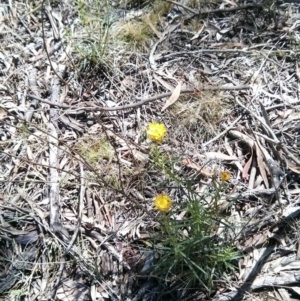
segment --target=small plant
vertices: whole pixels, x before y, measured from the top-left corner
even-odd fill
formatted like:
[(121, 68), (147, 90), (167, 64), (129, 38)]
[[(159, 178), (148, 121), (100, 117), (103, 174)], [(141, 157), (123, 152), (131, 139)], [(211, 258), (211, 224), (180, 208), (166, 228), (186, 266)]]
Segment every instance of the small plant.
[(122, 25), (119, 29), (117, 35), (116, 35), (118, 39), (127, 43), (131, 50), (143, 50), (145, 51), (148, 50), (149, 46), (149, 41), (151, 41), (152, 36), (152, 32), (150, 28), (146, 23), (141, 20), (132, 20)]
[(100, 162), (98, 161), (105, 159), (109, 161), (113, 159), (115, 153), (113, 148), (109, 141), (108, 141), (106, 137), (105, 137), (95, 140), (85, 140), (80, 143), (77, 147), (79, 151), (79, 152), (83, 157), (85, 159), (91, 164), (95, 164)]
[(237, 257), (237, 253), (233, 246), (226, 242), (220, 243), (215, 235), (215, 231), (218, 225), (216, 212), (212, 212), (208, 210), (204, 209), (199, 199), (188, 200), (182, 204), (182, 210), (186, 211), (185, 217), (181, 220), (176, 220), (172, 215), (172, 210), (168, 215), (163, 211), (160, 215), (161, 232), (155, 235), (155, 242), (156, 250), (160, 256), (159, 262), (155, 265), (152, 273), (163, 280), (166, 283), (177, 282), (186, 287), (191, 288), (200, 285), (209, 292), (214, 286), (214, 282), (221, 278), (225, 273), (234, 268), (233, 261)]
[(81, 70), (86, 70), (90, 68), (108, 66), (108, 59), (107, 57), (109, 53), (111, 41), (109, 41), (109, 34), (111, 22), (111, 8), (108, 0), (94, 0), (89, 3), (85, 1), (79, 0), (77, 4), (78, 7), (79, 21), (78, 27), (76, 31), (76, 35), (69, 30), (68, 34), (69, 38), (73, 45), (73, 49), (75, 56), (75, 61)]
[(165, 26), (162, 21), (164, 16), (168, 13), (170, 9), (172, 4), (168, 2), (164, 1), (157, 0), (155, 1), (145, 1), (141, 6), (147, 6), (149, 10), (149, 13), (138, 19), (134, 19), (130, 20), (125, 23), (119, 25), (115, 35), (118, 40), (123, 41), (128, 45), (131, 50), (138, 50), (145, 51), (149, 50), (150, 45), (152, 40), (158, 32), (163, 31), (163, 27)]
[(204, 3), (205, 5), (205, 1), (207, 3), (210, 1), (204, 0), (188, 0), (186, 4), (189, 8), (190, 7), (194, 9), (198, 9), (199, 10)]
[[(213, 206), (207, 206), (206, 197), (211, 196), (216, 205), (227, 187), (227, 183), (230, 179), (230, 173), (226, 171), (220, 173), (219, 178), (213, 178), (214, 184), (210, 187), (210, 191), (203, 195), (199, 195), (193, 188), (191, 181), (178, 174), (173, 166), (175, 161), (170, 155), (164, 154), (159, 151), (159, 145), (156, 144), (152, 149), (151, 156), (154, 168), (163, 174), (164, 181), (169, 181), (169, 186), (176, 187), (183, 192), (179, 202), (171, 202), (171, 197), (165, 194), (160, 194), (155, 197), (154, 202), (155, 209), (159, 212), (158, 218), (160, 226), (159, 230), (152, 235), (156, 253), (160, 256), (158, 260), (151, 270), (151, 274), (159, 279), (163, 282), (165, 286), (169, 287), (173, 284), (190, 288), (201, 285), (202, 288), (209, 292), (213, 289), (217, 281), (221, 279), (227, 272), (235, 268), (233, 261), (239, 256), (233, 244), (226, 238), (227, 230), (231, 229), (230, 225), (220, 219), (220, 213), (217, 205)], [(160, 127), (165, 129), (162, 123), (159, 128), (157, 123), (149, 123), (147, 134), (156, 132)], [(217, 234), (218, 228), (223, 228), (222, 239)], [(161, 138), (152, 140), (161, 142), (166, 133), (164, 130)], [(155, 134), (153, 138), (157, 138)]]
[(103, 135), (103, 136), (91, 139), (91, 137), (82, 140), (76, 147), (76, 149), (81, 156), (101, 174), (104, 181), (109, 185), (118, 191), (122, 188), (122, 184), (120, 180), (119, 173), (118, 163), (115, 159), (115, 151), (113, 147), (107, 137)]
[(152, 5), (152, 9), (150, 15), (150, 19), (153, 24), (156, 25), (161, 18), (168, 13), (172, 5), (171, 3), (166, 1), (157, 0), (155, 1), (154, 1)]
[[(182, 96), (180, 100), (175, 103), (171, 108), (171, 109), (178, 117), (176, 124), (176, 126), (183, 131), (187, 131), (191, 133), (198, 132), (201, 137), (205, 137), (210, 138), (215, 135), (215, 131), (217, 127), (220, 123), (224, 117), (226, 113), (229, 106), (222, 97), (222, 95), (216, 92), (212, 93), (211, 91), (207, 91), (203, 92), (200, 92), (190, 96)], [(195, 87), (197, 88), (199, 84), (198, 80), (198, 76), (195, 75)], [(180, 130), (177, 131), (179, 134)]]

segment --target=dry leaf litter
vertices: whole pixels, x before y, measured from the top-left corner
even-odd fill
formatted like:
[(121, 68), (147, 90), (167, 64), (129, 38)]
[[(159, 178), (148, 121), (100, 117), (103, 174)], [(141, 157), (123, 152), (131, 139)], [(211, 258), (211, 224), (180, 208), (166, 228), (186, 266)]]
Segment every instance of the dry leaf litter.
[[(153, 199), (162, 190), (163, 175), (147, 173), (150, 146), (144, 137), (147, 125), (154, 120), (164, 123), (168, 130), (166, 141), (160, 146), (164, 153), (178, 155), (181, 159), (180, 171), (187, 177), (198, 177), (197, 190), (201, 193), (210, 185), (215, 174), (225, 170), (229, 172), (227, 195), (218, 204), (228, 213), (236, 229), (231, 234), (243, 256), (239, 264), (239, 272), (210, 297), (199, 291), (193, 296), (181, 292), (177, 300), (254, 300), (260, 296), (256, 291), (267, 289), (264, 293), (277, 300), (295, 300), (299, 294), (299, 181), (300, 167), (299, 144), (299, 67), (300, 23), (299, 2), (273, 2), (250, 1), (199, 1), (200, 9), (187, 7), (189, 1), (170, 2), (169, 13), (163, 17), (159, 26), (150, 25), (155, 36), (142, 51), (128, 51), (116, 44), (107, 55), (108, 65), (95, 64), (94, 68), (79, 66), (77, 45), (87, 38), (72, 2), (10, 1), (0, 3), (1, 32), (0, 61), (0, 123), (1, 153), (0, 252), (1, 256), (0, 295), (2, 300), (17, 300), (14, 295), (26, 300), (153, 300), (158, 297), (155, 280), (138, 278), (148, 256), (140, 242), (145, 241), (156, 226)], [(124, 23), (147, 15), (147, 9), (121, 4), (112, 8), (112, 15), (121, 13), (122, 17), (112, 17), (111, 44)], [(180, 202), (180, 192), (175, 188), (168, 191), (174, 203)], [(100, 148), (96, 141), (101, 141), (101, 152), (92, 158), (88, 155)], [(95, 31), (93, 39), (101, 39)]]

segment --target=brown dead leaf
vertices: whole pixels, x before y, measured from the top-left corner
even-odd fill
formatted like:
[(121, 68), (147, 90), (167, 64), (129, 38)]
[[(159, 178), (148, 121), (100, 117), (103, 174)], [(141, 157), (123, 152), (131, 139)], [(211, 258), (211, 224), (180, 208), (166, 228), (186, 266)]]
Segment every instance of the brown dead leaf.
[(287, 163), (288, 169), (292, 171), (297, 174), (300, 174), (300, 167), (296, 164), (291, 161), (287, 161)]
[(254, 248), (263, 244), (268, 238), (268, 232), (266, 231), (262, 231), (264, 232), (258, 232), (260, 233), (253, 234), (253, 236), (248, 237), (246, 241), (244, 243), (244, 247), (247, 248)]
[(251, 153), (251, 157), (249, 159), (246, 163), (244, 167), (242, 172), (242, 176), (243, 180), (247, 180), (249, 172), (249, 170), (253, 160), (253, 156)]
[(153, 23), (152, 23), (150, 18), (148, 14), (144, 19), (144, 20), (146, 23), (151, 29), (159, 39), (162, 37), (162, 33), (157, 30)]
[(70, 279), (66, 280), (64, 280), (57, 290), (57, 300), (82, 301), (89, 300), (89, 291), (87, 286), (86, 286), (82, 283), (78, 281), (74, 281)]
[(156, 74), (153, 74), (153, 77), (161, 84), (167, 89), (171, 91), (172, 92), (174, 91), (174, 87), (166, 81)]
[(256, 143), (256, 151), (257, 159), (257, 163), (259, 167), (260, 172), (264, 181), (266, 188), (269, 188), (269, 184), (267, 176), (267, 172), (265, 164), (263, 160), (263, 155), (258, 145)]
[(135, 159), (141, 162), (147, 162), (149, 159), (149, 155), (143, 153), (137, 150), (132, 150), (132, 154)]
[(177, 85), (169, 99), (167, 100), (161, 111), (163, 112), (164, 110), (177, 101), (180, 95), (182, 82), (180, 80), (178, 84), (179, 85)]
[(212, 177), (214, 175), (214, 171), (213, 171), (203, 168), (191, 160), (189, 159), (183, 159), (181, 163), (188, 167), (189, 167), (198, 171), (203, 175), (210, 177)]
[[(234, 152), (232, 147), (231, 144), (233, 143), (229, 142), (229, 138), (227, 137), (225, 137), (225, 141), (224, 146), (228, 154), (228, 155), (233, 156), (234, 156)], [(234, 163), (241, 172), (243, 171), (243, 167), (241, 163), (239, 162), (241, 161), (235, 161)], [(240, 149), (238, 145), (236, 144), (235, 143), (237, 151), (240, 152)]]
[(190, 40), (193, 41), (193, 40), (198, 39), (199, 35), (200, 36), (203, 31), (205, 27), (205, 24), (203, 24), (203, 25), (198, 31)]
[(4, 120), (7, 116), (7, 113), (4, 109), (0, 108), (0, 120)]
[(127, 91), (128, 88), (133, 88), (134, 86), (134, 81), (132, 77), (131, 76), (127, 76), (122, 80), (121, 85), (121, 87), (120, 87), (122, 91)]
[(170, 72), (170, 71), (166, 69), (166, 70), (159, 69), (155, 71), (155, 75), (156, 74), (164, 78), (169, 79), (174, 81), (178, 81), (177, 80), (173, 75), (174, 75), (173, 73), (175, 72)]
[[(285, 118), (290, 117), (291, 117), (292, 112), (293, 114), (294, 109), (287, 109), (283, 111), (277, 111), (278, 116), (279, 116), (285, 119)], [(299, 117), (299, 115), (296, 116)], [(280, 120), (279, 120), (280, 122), (282, 121)]]

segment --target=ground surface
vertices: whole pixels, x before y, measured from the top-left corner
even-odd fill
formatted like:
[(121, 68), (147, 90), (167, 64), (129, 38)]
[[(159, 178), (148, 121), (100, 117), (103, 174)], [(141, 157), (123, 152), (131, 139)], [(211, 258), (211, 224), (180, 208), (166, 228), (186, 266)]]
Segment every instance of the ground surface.
[[(92, 1), (80, 2), (1, 1), (0, 6), (0, 135), (1, 139), (0, 194), (0, 300), (229, 300), (299, 300), (300, 267), (299, 240), (300, 144), (299, 111), (300, 72), (298, 68), (300, 45), (300, 4), (246, 1), (216, 1), (182, 1), (179, 6), (171, 2), (151, 3)], [(151, 159), (151, 144), (146, 136), (147, 124), (153, 121), (164, 123), (167, 128), (167, 137), (159, 146), (161, 153), (177, 157), (175, 169), (182, 178), (190, 179), (194, 190), (200, 195), (213, 183), (214, 177), (222, 171), (230, 171), (231, 177), (222, 196), (215, 205), (222, 211), (222, 219), (234, 226), (228, 237), (235, 244), (241, 255), (236, 270), (220, 279), (210, 295), (199, 286), (190, 291), (175, 287), (163, 287), (158, 278), (141, 273), (151, 256), (150, 232), (158, 229), (157, 214), (152, 204), (154, 196), (164, 191), (173, 198), (175, 219), (181, 217), (182, 190), (153, 167)], [(218, 228), (215, 233), (223, 240), (222, 230)]]

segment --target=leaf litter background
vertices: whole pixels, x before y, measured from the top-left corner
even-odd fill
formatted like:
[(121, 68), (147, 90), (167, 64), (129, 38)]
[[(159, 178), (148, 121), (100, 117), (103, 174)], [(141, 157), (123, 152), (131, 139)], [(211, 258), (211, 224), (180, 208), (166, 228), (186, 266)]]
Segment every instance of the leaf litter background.
[[(299, 299), (299, 161), (299, 13), (299, 4), (221, 1), (199, 2), (201, 11), (170, 3), (169, 13), (162, 16), (159, 24), (150, 24), (155, 36), (140, 50), (130, 51), (116, 37), (126, 23), (144, 16), (148, 11), (146, 7), (120, 4), (111, 9), (112, 25), (103, 62), (81, 61), (78, 48), (89, 49), (88, 37), (80, 21), (76, 6), (69, 1), (45, 3), (45, 11), (41, 12), (42, 2), (14, 2), (0, 3), (1, 33), (0, 59), (1, 157), (0, 249), (1, 257), (0, 291), (2, 300), (143, 300), (151, 300), (160, 296), (154, 279), (144, 279), (138, 276), (145, 264), (149, 251), (143, 244), (157, 224), (151, 217), (157, 214), (152, 205), (153, 197), (164, 190), (165, 177), (150, 170), (148, 161), (150, 145), (145, 139), (145, 130), (148, 123), (154, 120), (164, 123), (168, 129), (168, 137), (160, 147), (165, 154), (174, 154), (182, 160), (178, 170), (183, 176), (197, 179), (196, 189), (201, 193), (210, 185), (214, 174), (228, 169), (232, 176), (227, 193), (220, 204), (236, 227), (236, 244), (243, 254), (237, 274), (229, 275), (227, 282), (210, 296), (199, 291), (191, 297), (189, 292), (176, 292), (177, 300), (215, 300), (263, 298), (267, 294), (279, 300)], [(176, 203), (180, 203), (180, 191), (173, 188), (167, 191)], [(94, 30), (91, 41), (101, 40), (103, 33)], [(123, 18), (113, 17), (121, 12)], [(87, 157), (100, 150), (94, 157)]]

